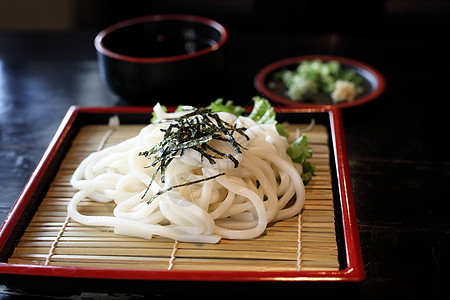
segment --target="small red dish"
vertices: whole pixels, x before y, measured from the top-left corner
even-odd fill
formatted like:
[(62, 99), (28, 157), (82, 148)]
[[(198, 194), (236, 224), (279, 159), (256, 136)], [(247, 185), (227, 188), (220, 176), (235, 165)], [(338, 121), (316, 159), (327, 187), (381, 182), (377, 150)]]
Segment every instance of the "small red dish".
[[(383, 92), (385, 88), (385, 80), (382, 74), (377, 70), (371, 66), (359, 61), (348, 58), (324, 55), (311, 55), (307, 56), (300, 56), (283, 59), (270, 64), (259, 71), (255, 77), (254, 84), (257, 91), (265, 97), (280, 105), (287, 106), (304, 107), (311, 106), (315, 107), (320, 106), (331, 106), (341, 108), (351, 107), (364, 104), (373, 100), (380, 96)], [(363, 78), (363, 93), (354, 100), (349, 102), (345, 102), (333, 103), (330, 97), (312, 101), (294, 101), (285, 95), (286, 88), (281, 81), (274, 81), (273, 77), (275, 73), (285, 69), (294, 70), (302, 61), (321, 60), (322, 62), (337, 61), (341, 64), (341, 68), (346, 69), (354, 70), (357, 74)], [(272, 81), (275, 88), (268, 88)]]

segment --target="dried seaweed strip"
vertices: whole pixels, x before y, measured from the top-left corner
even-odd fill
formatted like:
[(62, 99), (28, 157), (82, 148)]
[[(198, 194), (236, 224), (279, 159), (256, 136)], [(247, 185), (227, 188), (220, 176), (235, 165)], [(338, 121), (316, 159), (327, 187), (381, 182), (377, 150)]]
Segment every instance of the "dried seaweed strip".
[[(225, 153), (218, 150), (208, 143), (213, 140), (217, 140), (230, 143), (236, 153), (242, 153), (243, 146), (235, 140), (233, 135), (237, 133), (243, 136), (248, 140), (250, 139), (245, 133), (246, 128), (239, 128), (223, 120), (215, 113), (208, 109), (198, 109), (189, 106), (187, 107), (183, 106), (182, 109), (187, 109), (192, 111), (176, 119), (165, 129), (161, 129), (164, 134), (163, 140), (148, 151), (141, 152), (138, 154), (154, 161), (149, 166), (157, 168), (148, 186), (149, 188), (155, 179), (158, 172), (161, 174), (161, 182), (165, 182), (164, 177), (166, 169), (174, 157), (179, 157), (183, 155), (186, 149), (191, 149), (200, 152), (202, 161), (205, 157), (212, 164), (216, 164), (215, 159), (226, 158), (230, 160), (234, 163), (234, 168), (238, 167), (239, 161), (230, 153)], [(154, 195), (148, 202), (150, 202), (156, 197), (180, 185), (162, 190)], [(223, 174), (205, 178), (204, 180), (209, 180)], [(180, 186), (192, 184), (197, 182), (188, 182)], [(143, 196), (144, 198), (149, 189), (148, 187)]]

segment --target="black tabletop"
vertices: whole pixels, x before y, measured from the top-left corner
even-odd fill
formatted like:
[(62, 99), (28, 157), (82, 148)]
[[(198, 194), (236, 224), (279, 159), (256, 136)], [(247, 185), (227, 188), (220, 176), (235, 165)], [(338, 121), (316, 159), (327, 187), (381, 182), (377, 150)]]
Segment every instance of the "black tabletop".
[[(450, 184), (450, 160), (446, 143), (450, 133), (448, 118), (450, 76), (449, 37), (440, 30), (384, 30), (329, 32), (300, 32), (230, 24), (229, 59), (225, 77), (217, 89), (209, 95), (212, 101), (220, 96), (246, 106), (257, 93), (253, 85), (253, 79), (257, 71), (269, 63), (287, 57), (312, 54), (329, 54), (357, 59), (375, 67), (385, 76), (387, 85), (383, 95), (371, 103), (342, 110), (348, 158), (366, 278), (355, 285), (278, 285), (270, 291), (264, 291), (264, 287), (241, 284), (229, 285), (224, 293), (250, 293), (262, 288), (265, 293), (298, 293), (298, 297), (307, 290), (313, 294), (333, 293), (364, 298), (377, 298), (391, 295), (411, 297), (419, 295), (440, 295), (448, 291), (450, 256)], [(4, 220), (36, 166), (70, 105), (102, 106), (129, 105), (108, 90), (99, 75), (93, 41), (96, 30), (84, 31), (46, 32), (0, 32), (0, 221)], [(0, 290), (4, 295), (43, 295), (43, 291), (16, 291), (3, 286)], [(166, 288), (160, 291), (152, 286), (157, 296), (173, 293), (176, 289)], [(183, 103), (196, 104), (197, 99), (183, 99)], [(96, 295), (94, 287), (88, 295)], [(78, 289), (75, 295), (83, 294)]]

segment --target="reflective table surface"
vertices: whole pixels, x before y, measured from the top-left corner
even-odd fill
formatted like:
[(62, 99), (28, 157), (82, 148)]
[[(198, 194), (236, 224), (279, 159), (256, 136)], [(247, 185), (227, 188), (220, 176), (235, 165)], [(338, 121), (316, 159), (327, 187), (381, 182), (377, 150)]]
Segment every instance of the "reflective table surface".
[[(118, 292), (99, 291), (94, 283), (81, 287), (58, 289), (51, 292), (39, 290), (19, 290), (1, 286), (0, 291), (5, 297), (35, 296), (68, 298), (72, 296), (99, 297), (106, 296), (130, 298), (146, 293), (160, 296), (220, 291), (225, 295), (313, 295), (341, 295), (371, 299), (387, 296), (414, 297), (420, 295), (438, 296), (449, 292), (450, 232), (450, 155), (447, 147), (450, 130), (448, 120), (450, 69), (448, 36), (426, 32), (372, 32), (310, 34), (282, 33), (275, 31), (234, 30), (230, 27), (229, 60), (224, 78), (219, 84), (197, 97), (187, 96), (179, 102), (196, 105), (219, 98), (230, 99), (241, 105), (248, 105), (256, 92), (252, 80), (259, 69), (272, 62), (287, 57), (312, 54), (322, 54), (348, 57), (362, 61), (375, 67), (386, 77), (386, 89), (383, 95), (371, 103), (342, 111), (348, 157), (366, 277), (362, 282), (351, 284), (329, 283), (290, 283), (282, 284), (222, 283), (207, 284), (181, 283), (157, 286), (150, 284), (147, 291), (129, 290)], [(0, 32), (0, 221), (4, 220), (36, 166), (70, 105), (101, 106), (130, 105), (110, 92), (99, 76), (93, 42), (96, 31), (76, 31), (69, 32)], [(148, 105), (153, 105), (157, 99), (149, 99)]]

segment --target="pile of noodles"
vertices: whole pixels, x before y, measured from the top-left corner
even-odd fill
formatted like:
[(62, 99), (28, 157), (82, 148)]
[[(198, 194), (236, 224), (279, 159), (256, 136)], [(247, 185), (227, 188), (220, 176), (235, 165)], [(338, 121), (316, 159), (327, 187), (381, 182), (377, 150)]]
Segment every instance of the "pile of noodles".
[[(166, 180), (161, 180), (161, 173), (157, 173), (156, 167), (150, 167), (149, 159), (139, 154), (158, 144), (163, 138), (165, 129), (173, 122), (170, 118), (177, 117), (176, 113), (164, 113), (158, 105), (154, 109), (160, 121), (143, 128), (138, 135), (121, 143), (91, 154), (78, 166), (71, 180), (72, 186), (78, 190), (68, 205), (68, 215), (79, 223), (92, 226), (106, 226), (113, 227), (116, 234), (120, 234), (151, 239), (153, 235), (165, 237), (180, 241), (216, 243), (222, 238), (231, 239), (249, 239), (257, 237), (264, 232), (268, 223), (289, 218), (298, 214), (303, 206), (305, 198), (304, 186), (298, 170), (286, 153), (288, 143), (285, 137), (280, 136), (274, 125), (258, 124), (248, 117), (237, 117), (228, 113), (218, 113), (220, 119), (245, 129), (246, 138), (242, 135), (236, 133), (234, 137), (242, 146), (242, 153), (236, 153), (230, 145), (222, 141), (210, 141), (214, 147), (223, 152), (229, 152), (240, 163), (236, 166), (229, 158), (218, 158), (214, 164), (203, 158), (199, 152), (189, 149), (171, 161), (163, 175)], [(86, 199), (101, 202), (115, 202), (113, 216), (94, 216), (81, 214), (78, 209), (78, 204)], [(174, 185), (180, 186), (154, 197), (157, 193)], [(181, 186), (185, 182), (200, 181), (198, 183)], [(157, 174), (153, 181), (151, 176)], [(212, 179), (201, 181), (207, 177)]]

